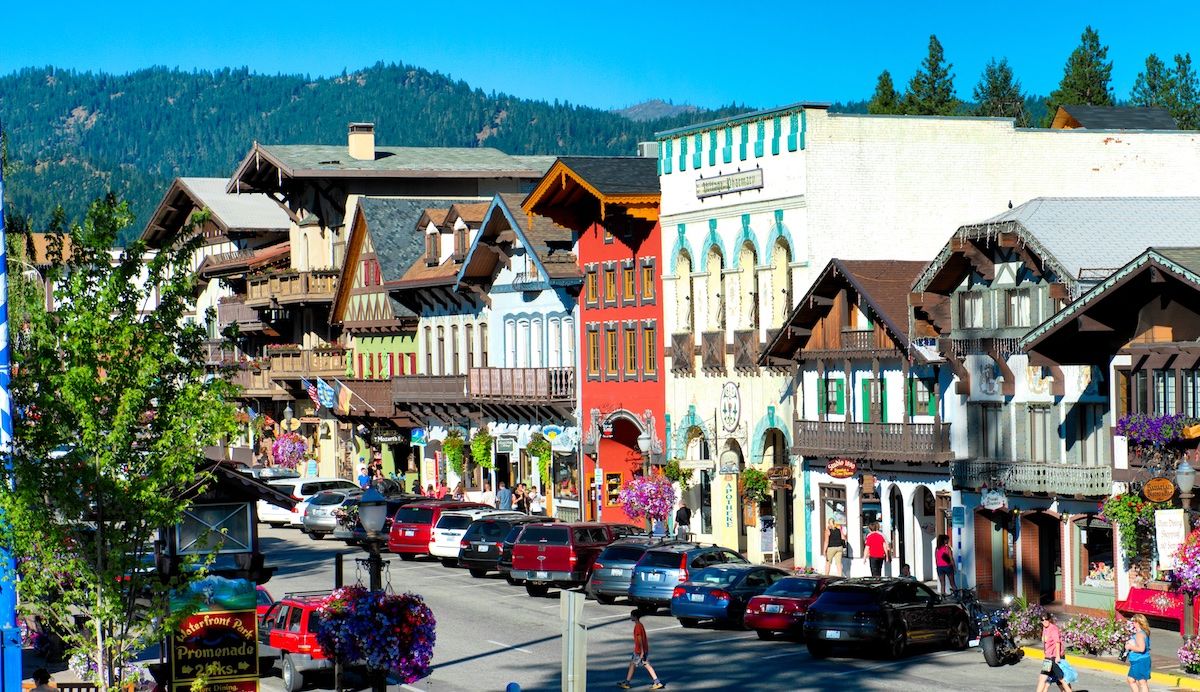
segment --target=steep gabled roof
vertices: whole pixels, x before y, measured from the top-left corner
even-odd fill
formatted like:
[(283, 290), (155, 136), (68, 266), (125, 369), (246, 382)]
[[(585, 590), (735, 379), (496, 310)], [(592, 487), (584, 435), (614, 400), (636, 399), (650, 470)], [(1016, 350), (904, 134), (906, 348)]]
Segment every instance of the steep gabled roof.
[(603, 196), (638, 195), (658, 195), (660, 191), (660, 182), (657, 159), (645, 157), (589, 156), (565, 156), (557, 159)]
[(431, 224), (440, 228), (445, 221), (446, 217), (449, 212), (449, 208), (427, 208), (418, 220), (416, 225), (419, 230), (425, 230)]
[(443, 230), (449, 231), (455, 222), (460, 219), (469, 227), (478, 228), (482, 223), (491, 205), (490, 201), (453, 204), (441, 223), (447, 227)]
[(1081, 105), (1061, 105), (1056, 113), (1052, 125), (1053, 129), (1076, 128), (1110, 130), (1178, 130), (1177, 124), (1167, 109), (1159, 107), (1112, 107)]
[[(814, 297), (832, 298), (845, 288), (852, 288), (859, 296), (858, 305), (885, 328), (901, 352), (909, 352), (908, 323), (908, 289), (925, 264), (919, 261), (883, 260), (845, 260), (834, 258), (827, 265), (789, 315), (783, 326), (761, 355), (759, 361), (765, 364), (773, 358), (790, 359), (807, 344), (808, 336), (804, 334), (828, 314), (832, 306), (820, 303)], [(913, 351), (916, 357), (921, 360), (921, 353)]]
[(519, 244), (527, 250), (542, 274), (552, 282), (574, 283), (583, 280), (574, 251), (574, 233), (545, 217), (526, 213), (521, 207), (522, 196), (515, 194), (497, 194), (490, 206), (479, 233), (474, 240), (457, 277), (457, 284), (469, 278), (494, 277), (500, 262), (497, 252), (479, 249), (480, 244), (495, 245), (501, 235), (511, 231), (511, 242)]
[(619, 235), (644, 236), (659, 219), (660, 188), (657, 159), (641, 157), (569, 156), (559, 158), (521, 203), (526, 212), (547, 216), (559, 224), (580, 232), (596, 223), (602, 223), (609, 232)]
[(222, 178), (179, 177), (174, 180), (145, 227), (141, 238), (156, 247), (167, 234), (176, 232), (187, 223), (193, 207), (210, 210), (213, 223), (226, 234), (285, 233), (289, 230), (290, 220), (286, 212), (272, 199), (264, 194), (251, 194), (239, 195), (226, 192), (228, 179)]

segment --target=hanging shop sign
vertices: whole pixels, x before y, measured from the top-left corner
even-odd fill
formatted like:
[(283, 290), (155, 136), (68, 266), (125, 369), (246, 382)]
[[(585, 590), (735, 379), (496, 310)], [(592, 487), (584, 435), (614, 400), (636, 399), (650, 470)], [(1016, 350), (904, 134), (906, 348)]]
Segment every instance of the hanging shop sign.
[(694, 460), (687, 459), (683, 460), (679, 460), (678, 463), (680, 468), (686, 470), (706, 470), (711, 471), (715, 469), (715, 461), (710, 459), (704, 460)]
[(498, 437), (496, 440), (496, 453), (513, 453), (515, 450), (515, 440), (510, 437)]
[(740, 391), (736, 382), (727, 382), (723, 385), (720, 400), (720, 413), (723, 430), (727, 432), (736, 432), (740, 419)]
[(980, 506), (985, 509), (993, 511), (1006, 508), (1007, 506), (1007, 496), (1003, 489), (983, 489), (981, 492)]
[(1173, 570), (1178, 566), (1176, 556), (1179, 547), (1186, 538), (1188, 527), (1184, 509), (1163, 509), (1154, 511), (1155, 519), (1155, 534), (1156, 546), (1159, 558), (1159, 569), (1166, 570)]
[(1166, 502), (1171, 500), (1175, 493), (1175, 486), (1173, 482), (1167, 478), (1163, 477), (1156, 477), (1146, 482), (1142, 490), (1142, 494), (1148, 501), (1155, 502)]
[(542, 427), (541, 433), (549, 442), (553, 443), (557, 438), (563, 434), (563, 427), (556, 425), (547, 425)]
[(170, 645), (171, 674), (177, 688), (186, 687), (193, 679), (209, 675), (209, 689), (257, 689), (245, 685), (258, 683), (258, 639), (255, 585), (244, 579), (232, 580), (217, 576), (209, 576), (190, 585), (186, 590), (172, 594), (171, 603), (172, 611), (195, 607), (194, 613), (184, 618), (178, 630), (172, 633)]
[(856, 463), (852, 460), (844, 458), (836, 458), (829, 461), (826, 467), (827, 474), (833, 478), (838, 479), (846, 479), (854, 476), (857, 471)]
[(427, 445), (427, 437), (426, 430), (422, 428), (417, 428), (410, 431), (410, 443), (415, 446)]
[(719, 472), (722, 474), (738, 474), (740, 470), (741, 460), (738, 454), (732, 450), (727, 450), (721, 454)]
[(699, 179), (695, 182), (697, 199), (763, 188), (764, 184), (762, 168)]

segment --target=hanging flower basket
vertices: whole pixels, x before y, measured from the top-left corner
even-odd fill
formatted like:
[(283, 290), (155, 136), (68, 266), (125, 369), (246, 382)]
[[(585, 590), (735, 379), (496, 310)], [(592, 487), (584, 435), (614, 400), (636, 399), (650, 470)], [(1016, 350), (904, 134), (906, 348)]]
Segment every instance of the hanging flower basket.
[(315, 633), (321, 648), (343, 663), (364, 663), (370, 669), (388, 671), (399, 677), (404, 684), (412, 684), (428, 676), (436, 637), (436, 621), (432, 612), (419, 596), (409, 593), (397, 595), (384, 592), (371, 592), (360, 586), (338, 588), (318, 606)]
[(276, 466), (288, 469), (295, 469), (305, 457), (307, 451), (304, 439), (296, 433), (290, 432), (279, 436), (272, 445), (272, 454)]
[(653, 520), (665, 520), (673, 509), (676, 498), (674, 488), (670, 480), (662, 476), (636, 476), (624, 484), (618, 496), (618, 502), (629, 517), (636, 519), (644, 517)]

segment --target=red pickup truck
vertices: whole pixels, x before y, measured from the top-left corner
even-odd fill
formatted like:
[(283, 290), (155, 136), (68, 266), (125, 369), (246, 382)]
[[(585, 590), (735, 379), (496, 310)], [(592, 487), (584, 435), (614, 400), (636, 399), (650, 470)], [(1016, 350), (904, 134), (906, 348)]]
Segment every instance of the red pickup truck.
[(486, 508), (490, 506), (474, 502), (450, 502), (435, 500), (408, 504), (397, 510), (390, 529), (387, 544), (389, 550), (397, 554), (404, 560), (412, 560), (418, 555), (429, 554), (432, 537), (431, 529), (437, 522), (443, 511), (476, 508)]
[(259, 630), (259, 655), (278, 656), (283, 685), (286, 692), (296, 692), (303, 687), (306, 673), (332, 670), (333, 662), (318, 644), (313, 629), (315, 623), (317, 606), (329, 594), (328, 590), (319, 592), (290, 593), (274, 604), (261, 619)]
[(616, 539), (616, 532), (612, 525), (592, 523), (536, 523), (525, 527), (513, 548), (511, 578), (524, 580), (527, 592), (530, 596), (543, 597), (551, 586), (569, 588), (586, 584), (591, 574), (594, 562), (605, 547)]

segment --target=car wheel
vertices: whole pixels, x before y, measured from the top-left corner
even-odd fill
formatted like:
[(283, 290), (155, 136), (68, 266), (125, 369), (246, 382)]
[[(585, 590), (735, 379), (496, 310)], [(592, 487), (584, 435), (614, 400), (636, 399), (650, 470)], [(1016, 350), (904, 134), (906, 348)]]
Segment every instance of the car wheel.
[(473, 578), (482, 578), (486, 577), (487, 573), (487, 569), (472, 568), (468, 571)]
[(680, 625), (684, 628), (694, 628), (698, 626), (699, 620), (692, 618), (678, 618)]
[(457, 566), (457, 560), (452, 558), (442, 558), (441, 561), (442, 566), (448, 568), (452, 568)]
[(309, 537), (313, 540), (322, 540), (326, 534), (324, 533), (309, 531), (308, 533)]
[(967, 622), (963, 619), (959, 619), (952, 625), (948, 635), (948, 641), (951, 648), (955, 650), (962, 650), (967, 648), (969, 641), (969, 635)]
[(746, 629), (745, 622), (745, 615), (744, 611), (740, 611), (733, 614), (727, 621), (728, 625), (731, 629), (740, 630)]
[(267, 522), (270, 527), (276, 529), (283, 527), (287, 522)]
[(775, 633), (770, 630), (766, 630), (760, 629), (756, 631), (757, 635), (760, 640), (768, 641), (775, 638)]
[(896, 626), (889, 635), (886, 651), (891, 659), (898, 659), (903, 657), (907, 646), (907, 636), (902, 626)]
[(544, 584), (537, 584), (530, 582), (526, 582), (525, 587), (528, 595), (532, 597), (542, 597), (546, 596), (549, 590), (549, 586)]
[(814, 642), (807, 642), (806, 645), (810, 655), (814, 658), (821, 659), (829, 657), (831, 650), (830, 646), (826, 644)]
[(595, 598), (598, 603), (605, 605), (611, 605), (615, 603), (616, 597), (609, 595), (599, 594), (595, 594)]
[(283, 686), (286, 692), (299, 692), (302, 688), (304, 683), (303, 678), (303, 674), (297, 669), (294, 661), (291, 655), (286, 653), (282, 655), (281, 670)]
[(400, 558), (405, 561), (410, 561), (415, 560), (416, 556), (415, 554), (407, 553), (399, 553)]
[(506, 580), (509, 585), (520, 585), (522, 582), (508, 574), (506, 574), (505, 577)]

